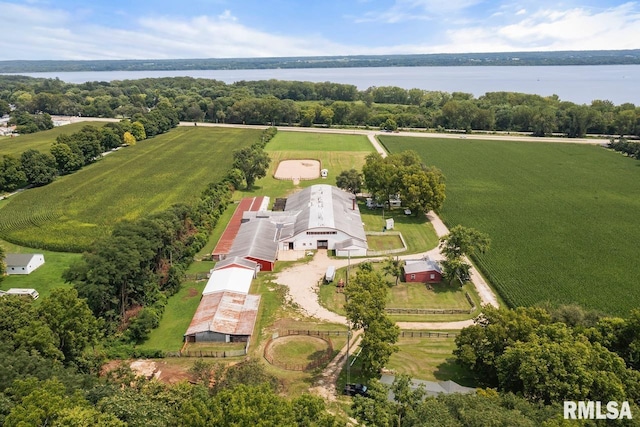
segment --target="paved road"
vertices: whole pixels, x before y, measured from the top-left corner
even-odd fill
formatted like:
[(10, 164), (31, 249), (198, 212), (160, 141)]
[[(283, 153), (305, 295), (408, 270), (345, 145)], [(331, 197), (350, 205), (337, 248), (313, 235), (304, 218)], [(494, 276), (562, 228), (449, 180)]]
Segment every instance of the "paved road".
[[(400, 131), (390, 134), (392, 135), (431, 138), (460, 139), (492, 140), (513, 141), (540, 142), (572, 143), (598, 145), (609, 143), (609, 139), (601, 136), (590, 138), (536, 137), (518, 134), (501, 133), (489, 134), (473, 134), (467, 135), (440, 133), (435, 133), (423, 131)], [(345, 134), (376, 135), (391, 135), (388, 133), (374, 130), (356, 129), (322, 128), (286, 127), (280, 126), (277, 130), (287, 132), (321, 132)], [(61, 121), (67, 121), (71, 123), (91, 121), (114, 122), (120, 121), (120, 119), (110, 118), (81, 117), (71, 116), (52, 116), (52, 120)], [(199, 122), (196, 126), (209, 127), (223, 127), (265, 129), (269, 127), (264, 125), (248, 125), (232, 124), (210, 123)], [(194, 122), (180, 122), (179, 126), (191, 127), (195, 126)]]

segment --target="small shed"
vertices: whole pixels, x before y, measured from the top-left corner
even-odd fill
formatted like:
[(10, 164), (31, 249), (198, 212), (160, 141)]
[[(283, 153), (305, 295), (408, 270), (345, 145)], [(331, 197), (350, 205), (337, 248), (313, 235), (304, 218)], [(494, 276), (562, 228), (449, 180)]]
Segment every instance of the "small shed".
[(404, 268), (404, 276), (406, 282), (427, 283), (439, 283), (442, 279), (442, 271), (439, 263), (427, 257), (419, 260), (406, 260)]
[(34, 271), (45, 263), (44, 254), (8, 254), (5, 256), (6, 272), (7, 275), (27, 275)]

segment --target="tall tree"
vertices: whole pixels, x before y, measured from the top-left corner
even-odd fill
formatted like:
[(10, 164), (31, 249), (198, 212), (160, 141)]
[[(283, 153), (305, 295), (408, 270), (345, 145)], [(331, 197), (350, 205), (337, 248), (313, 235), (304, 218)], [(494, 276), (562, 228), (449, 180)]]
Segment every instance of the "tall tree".
[(12, 156), (8, 155), (4, 155), (0, 161), (0, 191), (13, 191), (26, 184), (27, 178), (19, 160)]
[(384, 263), (383, 271), (387, 274), (395, 278), (395, 285), (397, 285), (403, 271), (402, 262), (398, 257), (389, 256)]
[(375, 271), (369, 263), (363, 263), (357, 272), (355, 279), (351, 281), (345, 290), (345, 309), (348, 319), (354, 327), (364, 329), (364, 334), (361, 344), (362, 351), (360, 355), (362, 362), (362, 369), (367, 376), (372, 377), (387, 363), (390, 357), (399, 348), (395, 345), (399, 335), (399, 328), (388, 317), (385, 311), (386, 302), (388, 291), (388, 285), (379, 272)]
[(351, 193), (356, 194), (360, 192), (363, 184), (363, 178), (362, 174), (355, 169), (351, 169), (346, 171), (342, 171), (336, 178), (336, 185), (343, 190), (347, 191)]
[(490, 247), (490, 240), (487, 235), (472, 228), (457, 225), (451, 228), (449, 233), (441, 238), (439, 247), (445, 258), (441, 263), (443, 270), (443, 275), (448, 282), (452, 283), (455, 279), (459, 279), (462, 284), (469, 279), (469, 272), (471, 267), (463, 257), (472, 255), (478, 252), (484, 252)]
[(48, 297), (44, 299), (38, 309), (40, 318), (44, 320), (56, 337), (58, 349), (63, 353), (66, 363), (74, 362), (88, 345), (96, 343), (99, 335), (99, 325), (85, 301), (79, 298), (76, 289), (54, 289)]
[(234, 151), (233, 155), (234, 159), (233, 167), (243, 172), (248, 191), (251, 190), (256, 180), (266, 176), (266, 173), (271, 160), (266, 152), (261, 148), (256, 146), (253, 146)]
[(43, 153), (33, 149), (29, 149), (22, 153), (20, 159), (23, 171), (29, 184), (36, 186), (42, 186), (48, 184), (54, 180), (57, 174), (57, 166), (54, 158), (51, 154)]

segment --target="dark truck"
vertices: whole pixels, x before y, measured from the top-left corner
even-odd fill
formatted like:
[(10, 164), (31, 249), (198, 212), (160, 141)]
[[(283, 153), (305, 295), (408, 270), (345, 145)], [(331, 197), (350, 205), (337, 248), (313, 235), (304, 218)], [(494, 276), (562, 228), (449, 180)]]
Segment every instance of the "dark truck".
[(353, 396), (358, 395), (363, 396), (367, 396), (368, 394), (368, 389), (366, 385), (360, 384), (346, 384), (343, 391), (345, 395)]

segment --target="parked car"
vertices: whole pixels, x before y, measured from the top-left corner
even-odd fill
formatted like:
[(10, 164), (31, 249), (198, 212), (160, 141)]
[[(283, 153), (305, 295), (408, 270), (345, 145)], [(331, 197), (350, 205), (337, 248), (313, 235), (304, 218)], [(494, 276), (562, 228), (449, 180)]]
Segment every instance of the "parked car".
[(367, 396), (368, 394), (368, 389), (366, 385), (360, 384), (346, 384), (344, 388), (344, 394), (346, 394), (350, 396), (360, 395), (361, 396)]

